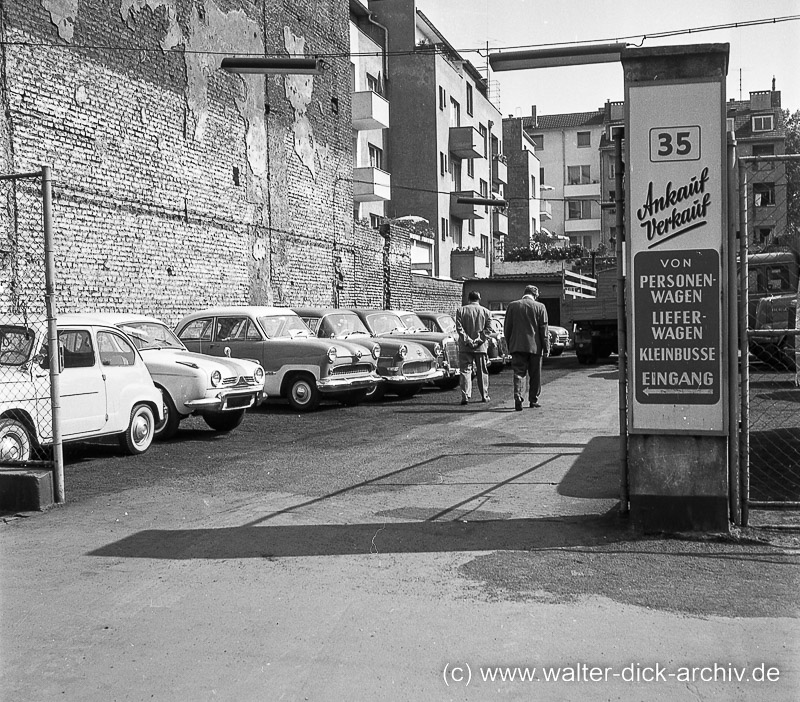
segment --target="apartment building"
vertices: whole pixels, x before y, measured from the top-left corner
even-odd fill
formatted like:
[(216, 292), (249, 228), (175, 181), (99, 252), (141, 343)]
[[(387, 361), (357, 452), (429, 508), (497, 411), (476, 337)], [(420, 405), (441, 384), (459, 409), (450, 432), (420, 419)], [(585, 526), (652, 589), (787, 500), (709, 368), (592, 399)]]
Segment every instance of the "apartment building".
[(353, 160), (353, 212), (355, 220), (366, 220), (376, 229), (385, 218), (385, 204), (391, 197), (391, 177), (387, 169), (386, 131), (390, 126), (389, 103), (385, 96), (387, 67), (386, 46), (386, 29), (376, 23), (367, 7), (357, 0), (350, 0), (350, 38), (352, 93)]
[(548, 187), (542, 194), (542, 198), (550, 205), (552, 216), (548, 230), (558, 237), (566, 236), (571, 244), (580, 245), (590, 250), (596, 250), (603, 238), (601, 223), (601, 177), (600, 146), (606, 127), (606, 110), (602, 108), (592, 112), (538, 115), (534, 106), (531, 116), (522, 118), (523, 128), (535, 146), (535, 152), (540, 162), (540, 183)]
[[(747, 164), (748, 245), (754, 253), (771, 245), (783, 245), (798, 249), (797, 242), (793, 241), (788, 228), (787, 191), (787, 179), (785, 163), (781, 161), (765, 162)], [(737, 156), (776, 156), (784, 154), (786, 131), (781, 108), (781, 92), (776, 90), (773, 79), (772, 90), (750, 92), (749, 100), (739, 101), (732, 99), (728, 103), (726, 112), (729, 130), (734, 129)]]
[[(608, 101), (605, 106), (604, 128), (600, 140), (600, 171), (601, 201), (609, 203), (616, 201), (616, 166), (617, 158), (615, 140), (615, 135), (620, 130), (624, 136), (624, 119), (625, 115), (624, 102), (620, 101), (613, 102)], [(601, 208), (601, 238), (597, 248), (602, 252), (614, 255), (617, 233), (617, 211), (615, 207)]]
[(424, 218), (430, 225), (431, 238), (415, 234), (412, 250), (412, 267), (415, 272), (449, 279), (453, 273), (451, 262), (454, 254), (472, 253), (475, 265), (471, 271), (478, 277), (489, 274), (492, 250), (508, 231), (507, 215), (486, 201), (503, 198), (508, 169), (503, 156), (501, 114), (489, 99), (487, 82), (473, 65), (462, 57), (423, 13), (417, 9), (416, 0), (369, 0), (373, 21), (387, 29), (386, 89), (391, 126), (388, 132), (388, 169), (392, 175), (391, 201), (385, 204), (385, 215), (391, 219), (406, 217)]

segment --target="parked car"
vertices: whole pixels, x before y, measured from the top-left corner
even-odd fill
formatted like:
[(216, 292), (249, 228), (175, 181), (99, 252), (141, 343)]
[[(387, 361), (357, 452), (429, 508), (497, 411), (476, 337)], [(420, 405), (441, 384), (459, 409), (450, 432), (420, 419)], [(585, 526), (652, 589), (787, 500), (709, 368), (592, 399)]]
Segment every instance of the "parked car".
[(429, 331), (415, 313), (398, 310), (382, 310), (354, 309), (371, 333), (381, 338), (397, 338), (423, 344), (434, 356), (443, 375), (433, 384), (445, 389), (457, 388), (459, 381), (459, 364), (457, 344), (453, 335)]
[(548, 325), (550, 341), (550, 356), (559, 356), (566, 350), (572, 348), (571, 338), (569, 332), (566, 328), (556, 325)]
[(265, 391), (269, 396), (286, 398), (295, 411), (310, 411), (317, 408), (323, 396), (349, 404), (359, 403), (381, 380), (376, 370), (378, 352), (367, 352), (362, 346), (341, 340), (320, 339), (315, 337), (299, 316), (291, 309), (265, 306), (239, 306), (207, 309), (185, 316), (176, 327), (177, 335), (189, 350), (212, 355), (255, 360), (261, 364), (266, 374)]
[[(506, 365), (510, 364), (511, 358), (507, 350), (507, 343), (503, 334), (502, 324), (491, 318), (490, 323), (492, 332), (487, 341), (488, 370), (492, 375), (501, 372)], [(452, 315), (440, 312), (418, 311), (416, 315), (430, 331), (450, 334), (457, 340), (456, 323)]]
[(761, 361), (776, 368), (794, 370), (796, 366), (795, 358), (796, 338), (792, 331), (796, 327), (797, 295), (793, 293), (763, 297), (757, 301), (754, 328), (749, 337), (749, 351)]
[(162, 391), (164, 419), (156, 428), (156, 439), (172, 438), (177, 432), (181, 421), (192, 415), (200, 415), (208, 426), (219, 432), (228, 432), (240, 425), (247, 409), (260, 404), (265, 397), (264, 388), (265, 372), (259, 363), (244, 359), (222, 358), (190, 352), (171, 330), (157, 318), (119, 313), (95, 313), (91, 315), (106, 324), (116, 326), (124, 331), (138, 349), (157, 387)]
[[(162, 397), (137, 349), (121, 330), (90, 317), (78, 315), (64, 315), (57, 320), (60, 371), (59, 376), (60, 435), (65, 443), (116, 435), (122, 448), (129, 454), (141, 454), (151, 446), (157, 423), (162, 421)], [(46, 324), (28, 324), (22, 319), (3, 318), (0, 322), (0, 459), (26, 461), (31, 459), (40, 447), (47, 447), (53, 443), (49, 363)]]
[(377, 371), (383, 380), (367, 397), (370, 401), (380, 399), (386, 393), (393, 393), (404, 398), (414, 396), (428, 381), (440, 379), (442, 375), (435, 357), (421, 344), (406, 340), (384, 337), (379, 340), (374, 339), (359, 316), (351, 310), (327, 308), (295, 308), (295, 312), (300, 316), (314, 334), (321, 338), (343, 339), (363, 346), (374, 356), (373, 348), (378, 347)]

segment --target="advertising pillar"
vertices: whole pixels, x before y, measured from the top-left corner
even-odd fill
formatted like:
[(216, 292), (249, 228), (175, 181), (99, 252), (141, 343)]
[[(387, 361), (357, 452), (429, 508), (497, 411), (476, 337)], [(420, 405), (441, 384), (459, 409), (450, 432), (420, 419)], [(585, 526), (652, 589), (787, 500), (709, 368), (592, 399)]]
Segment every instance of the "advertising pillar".
[(727, 173), (725, 119), (725, 84), (728, 56), (727, 43), (625, 50), (622, 54), (625, 83), (626, 123), (626, 215), (628, 327), (629, 331), (628, 370), (629, 491), (631, 519), (647, 531), (728, 530), (728, 398), (727, 304), (736, 304), (736, 291), (726, 290), (727, 216)]

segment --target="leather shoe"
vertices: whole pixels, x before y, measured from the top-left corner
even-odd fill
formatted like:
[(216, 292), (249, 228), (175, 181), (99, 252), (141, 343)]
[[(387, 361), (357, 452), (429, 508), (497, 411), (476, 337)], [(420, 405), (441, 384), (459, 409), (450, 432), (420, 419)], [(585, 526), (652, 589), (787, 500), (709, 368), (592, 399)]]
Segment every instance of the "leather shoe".
[(515, 398), (515, 411), (521, 411), (523, 410), (523, 406), (522, 399), (518, 398)]
[(460, 404), (463, 406), (468, 404), (468, 400), (466, 398), (462, 398)]
[(530, 402), (530, 407), (533, 408), (539, 408), (542, 406), (537, 402)]
[(490, 401), (490, 397), (487, 395), (481, 399), (481, 402), (486, 403)]

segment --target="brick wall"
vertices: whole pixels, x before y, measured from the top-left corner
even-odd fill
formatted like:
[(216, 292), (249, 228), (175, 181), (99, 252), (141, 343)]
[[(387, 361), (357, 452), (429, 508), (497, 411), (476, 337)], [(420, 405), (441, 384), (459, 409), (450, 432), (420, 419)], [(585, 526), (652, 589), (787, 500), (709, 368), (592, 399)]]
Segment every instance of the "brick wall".
[[(353, 221), (348, 3), (344, 0), (86, 0), (56, 3), (42, 0), (4, 0), (2, 19), (6, 45), (2, 98), (7, 110), (0, 136), (6, 171), (30, 171), (47, 162), (53, 166), (58, 311), (119, 310), (149, 313), (173, 322), (188, 311), (215, 304), (333, 304), (411, 306), (410, 245), (407, 232), (392, 225), (389, 237)], [(243, 53), (329, 55), (317, 76), (237, 76), (218, 69), (223, 54)]]
[(453, 313), (463, 304), (462, 299), (464, 284), (460, 281), (454, 281), (434, 278), (422, 275), (412, 275), (412, 296), (413, 300), (412, 309), (422, 311), (430, 311)]

